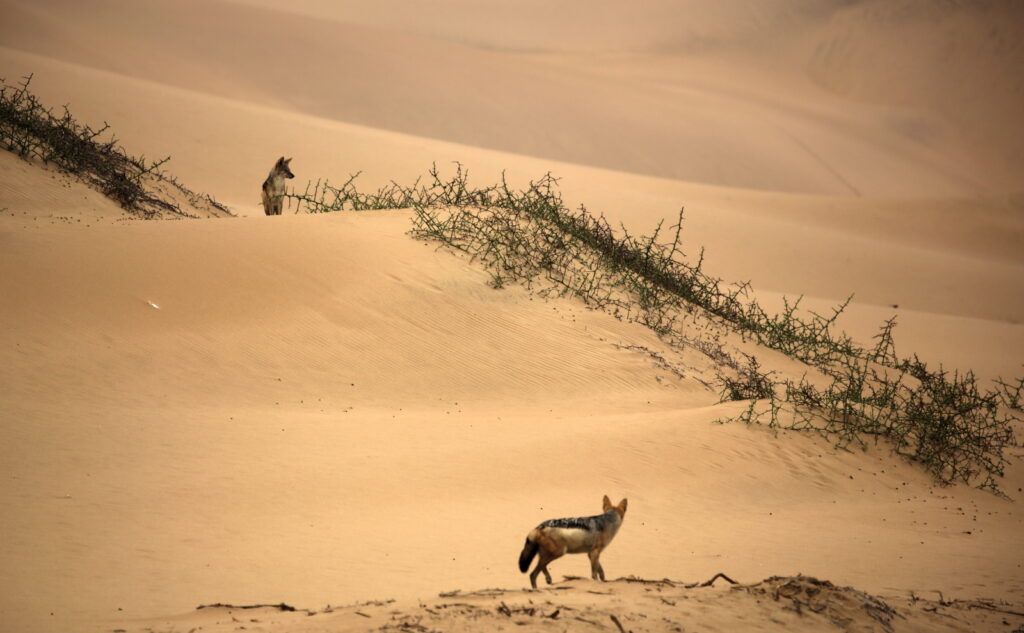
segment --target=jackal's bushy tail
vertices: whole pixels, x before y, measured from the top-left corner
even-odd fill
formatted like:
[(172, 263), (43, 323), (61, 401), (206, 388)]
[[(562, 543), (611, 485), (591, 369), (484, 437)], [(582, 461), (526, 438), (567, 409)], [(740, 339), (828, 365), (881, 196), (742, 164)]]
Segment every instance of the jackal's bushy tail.
[(531, 541), (528, 536), (519, 558), (519, 568), (524, 574), (528, 570), (533, 559), (537, 554), (539, 550), (539, 544), (535, 541)]

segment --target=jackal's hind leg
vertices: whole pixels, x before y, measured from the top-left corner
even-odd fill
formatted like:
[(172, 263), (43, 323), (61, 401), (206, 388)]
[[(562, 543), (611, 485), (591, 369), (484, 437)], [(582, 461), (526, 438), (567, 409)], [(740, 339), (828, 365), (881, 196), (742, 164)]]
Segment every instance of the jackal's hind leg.
[(589, 554), (592, 570), (592, 579), (596, 580), (605, 581), (605, 575), (602, 567), (599, 561), (599, 557), (601, 553), (600, 549), (590, 550)]
[(549, 552), (542, 548), (540, 551), (537, 565), (530, 575), (530, 579), (532, 588), (536, 589), (537, 585), (536, 578), (542, 572), (548, 585), (552, 584), (552, 578), (547, 568), (547, 564), (560, 556), (554, 556)]
[(529, 579), (530, 577), (531, 586), (533, 589), (537, 589), (537, 584), (536, 579), (541, 569), (541, 564), (539, 561), (534, 570), (530, 574)]

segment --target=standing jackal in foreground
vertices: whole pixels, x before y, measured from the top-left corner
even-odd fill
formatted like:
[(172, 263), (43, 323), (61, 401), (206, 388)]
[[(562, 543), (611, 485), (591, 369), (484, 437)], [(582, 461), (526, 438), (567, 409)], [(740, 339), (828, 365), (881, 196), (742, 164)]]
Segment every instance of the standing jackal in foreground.
[(537, 588), (536, 578), (542, 571), (548, 584), (552, 584), (552, 578), (546, 567), (550, 562), (568, 553), (587, 553), (590, 559), (593, 579), (605, 580), (604, 572), (599, 560), (600, 553), (608, 546), (620, 527), (627, 507), (627, 499), (622, 499), (617, 506), (612, 506), (608, 496), (603, 496), (603, 514), (587, 517), (568, 518), (548, 520), (539, 525), (528, 534), (524, 548), (519, 556), (519, 569), (525, 573), (535, 555), (539, 554), (538, 564), (530, 575), (531, 587)]
[(285, 179), (294, 178), (294, 174), (290, 171), (289, 165), (291, 158), (286, 159), (282, 156), (275, 164), (262, 186), (262, 198), (265, 215), (280, 215), (282, 210), (283, 196), (285, 192)]

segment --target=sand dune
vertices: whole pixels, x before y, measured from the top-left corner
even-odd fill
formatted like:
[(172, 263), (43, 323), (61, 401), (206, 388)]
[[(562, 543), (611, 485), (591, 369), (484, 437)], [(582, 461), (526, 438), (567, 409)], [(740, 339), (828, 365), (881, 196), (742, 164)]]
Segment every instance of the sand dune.
[(523, 52), (598, 53), (689, 51), (719, 48), (755, 47), (762, 43), (782, 40), (796, 29), (829, 14), (835, 4), (832, 0), (762, 1), (740, 1), (727, 4), (709, 3), (704, 0), (654, 0), (633, 7), (606, 0), (593, 1), (572, 0), (554, 5), (536, 0), (508, 3), (441, 0), (424, 14), (412, 0), (358, 1), (340, 4), (318, 0), (298, 0), (283, 7), (269, 0), (238, 0), (239, 4), (289, 11), (309, 17), (408, 33), (490, 49)]
[[(1024, 154), (1024, 128), (1020, 124), (1024, 103), (1024, 78), (1019, 71), (1024, 62), (1024, 6), (1015, 2), (954, 2), (941, 5), (923, 0), (895, 3), (877, 0), (855, 3), (836, 12), (815, 36), (808, 71), (819, 83), (856, 100), (927, 110), (938, 114), (952, 123), (958, 135), (976, 147), (983, 147), (1002, 160), (991, 164), (992, 168), (1004, 167), (1005, 184), (1018, 189)], [(923, 128), (907, 133), (928, 136), (931, 130)]]
[[(550, 628), (567, 622), (498, 608), (559, 607), (612, 630), (612, 613), (631, 629), (819, 630), (825, 619), (746, 591), (574, 581), (526, 594), (514, 561), (526, 530), (545, 518), (596, 513), (602, 494), (631, 499), (624, 528), (602, 560), (609, 575), (698, 581), (722, 571), (743, 582), (805, 573), (880, 596), (902, 613), (895, 630), (1011, 630), (1021, 619), (968, 601), (1022, 611), (1024, 532), (1018, 502), (966, 487), (935, 488), (926, 474), (879, 445), (865, 452), (837, 452), (821, 437), (710, 423), (745, 406), (719, 403), (711, 361), (692, 350), (673, 350), (650, 331), (565, 300), (542, 300), (515, 286), (495, 291), (475, 263), (408, 237), (409, 211), (263, 217), (257, 188), (277, 155), (294, 156), (295, 183), (362, 172), (365, 187), (413, 180), (431, 165), (461, 161), (479, 184), (558, 174), (566, 196), (639, 233), (686, 207), (685, 246), (690, 256), (706, 246), (706, 270), (728, 279), (751, 280), (769, 305), (801, 293), (816, 311), (857, 293), (842, 326), (866, 341), (880, 320), (899, 314), (898, 349), (988, 377), (1018, 375), (1024, 355), (1024, 203), (1021, 197), (1011, 3), (976, 12), (968, 6), (829, 2), (658, 3), (624, 14), (616, 3), (565, 3), (537, 24), (541, 4), (439, 2), (429, 13), (417, 3), (237, 2), (2, 2), (0, 6), (0, 75), (11, 81), (34, 72), (33, 91), (91, 123), (109, 122), (129, 152), (172, 157), (171, 172), (249, 217), (149, 222), (133, 220), (91, 189), (0, 152), (0, 417), (5, 481), (0, 487), (0, 630), (363, 630), (393, 625)], [(198, 604), (283, 602), (318, 611), (314, 616), (193, 610)], [(906, 43), (908, 64), (951, 69), (910, 81), (882, 55)], [(1024, 486), (1019, 445), (1003, 483), (1012, 497)], [(585, 574), (584, 556), (555, 562), (555, 576)], [(797, 377), (800, 365), (766, 352), (767, 367)], [(871, 630), (879, 621), (854, 609), (846, 630)], [(956, 81), (971, 93), (931, 103)], [(323, 610), (323, 606), (389, 599), (398, 603)], [(955, 61), (935, 61), (945, 42), (957, 42)]]
[[(1019, 354), (984, 352), (1024, 342), (1024, 279), (1020, 243), (1024, 227), (1024, 209), (1018, 195), (961, 198), (867, 199), (790, 195), (732, 189), (621, 173), (435, 141), (306, 116), (136, 80), (6, 50), (0, 57), (7, 76), (38, 70), (34, 85), (47, 102), (60, 103), (73, 99), (74, 108), (87, 122), (109, 121), (128, 148), (154, 156), (171, 155), (170, 169), (193, 188), (213, 193), (241, 214), (260, 213), (258, 187), (276, 155), (294, 155), (298, 179), (326, 177), (338, 182), (360, 169), (365, 188), (380, 186), (390, 179), (410, 183), (436, 161), (442, 167), (457, 159), (469, 168), (475, 183), (497, 182), (503, 172), (520, 185), (548, 171), (559, 175), (568, 200), (582, 203), (637, 232), (648, 232), (660, 221), (674, 222), (679, 206), (686, 206), (685, 246), (690, 255), (705, 246), (708, 271), (727, 280), (749, 280), (770, 299), (778, 294), (807, 295), (820, 310), (853, 294), (862, 314), (843, 325), (863, 337), (871, 336), (880, 322), (894, 313), (903, 315), (902, 334), (923, 357), (981, 371), (986, 375), (1012, 374), (1020, 365)], [(147, 113), (141, 117), (131, 116), (133, 106)]]
[[(114, 0), (87, 4), (59, 0), (25, 4), (6, 1), (0, 45), (108, 71), (233, 98), (272, 105), (315, 116), (504, 151), (629, 172), (754, 189), (842, 195), (974, 194), (1015, 188), (1020, 165), (1011, 173), (984, 149), (964, 147), (954, 129), (928, 112), (865, 106), (843, 99), (833, 99), (800, 73), (787, 67), (780, 71), (758, 61), (764, 54), (749, 54), (729, 64), (729, 82), (754, 94), (739, 98), (720, 87), (721, 67), (693, 55), (684, 59), (685, 75), (634, 78), (633, 73), (606, 74), (600, 59), (580, 69), (440, 39), (230, 3), (186, 2), (137, 3)], [(634, 71), (648, 67), (651, 56), (643, 56), (626, 65)], [(753, 11), (748, 30), (761, 32), (756, 19), (763, 11)]]

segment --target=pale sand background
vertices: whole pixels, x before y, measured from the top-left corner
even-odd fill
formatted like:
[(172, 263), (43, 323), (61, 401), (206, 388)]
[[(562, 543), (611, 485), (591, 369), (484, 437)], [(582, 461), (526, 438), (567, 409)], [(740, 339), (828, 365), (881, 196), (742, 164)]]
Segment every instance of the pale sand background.
[[(2, 154), (0, 158), (0, 419), (4, 428), (0, 568), (0, 629), (30, 631), (129, 628), (209, 602), (279, 602), (315, 607), (375, 598), (423, 599), (445, 589), (524, 585), (514, 564), (524, 533), (541, 519), (597, 512), (602, 494), (631, 499), (625, 527), (603, 560), (609, 574), (701, 580), (720, 570), (746, 582), (799, 571), (889, 596), (938, 589), (947, 596), (1019, 599), (1024, 592), (1024, 531), (1018, 504), (964, 487), (934, 489), (923, 472), (880, 449), (840, 455), (819, 439), (709, 423), (737, 410), (700, 384), (712, 375), (698, 356), (672, 355), (651, 333), (566, 301), (533, 300), (520, 289), (491, 290), (474, 264), (408, 238), (408, 212), (263, 217), (257, 189), (277, 155), (294, 156), (295, 183), (363, 171), (363, 186), (410, 181), (431, 165), (461, 161), (481, 185), (505, 172), (518, 184), (549, 171), (561, 177), (566, 197), (641, 232), (685, 206), (688, 253), (707, 247), (706, 268), (727, 280), (751, 280), (765, 301), (801, 294), (818, 310), (856, 293), (844, 326), (866, 341), (882, 318), (899, 315), (898, 350), (988, 377), (1020, 375), (1024, 349), (1024, 13), (1019, 3), (842, 2), (655, 2), (627, 11), (614, 2), (438, 2), (428, 11), (418, 2), (295, 2), (285, 11), (271, 2), (4, 1), (0, 3), (0, 74), (10, 82), (31, 71), (36, 94), (92, 123), (109, 122), (130, 152), (173, 157), (169, 169), (190, 187), (213, 194), (246, 218), (177, 222), (130, 222), (101, 195)], [(680, 380), (628, 345), (659, 351), (690, 368)], [(1018, 447), (1004, 486), (1018, 497), (1024, 480)], [(585, 558), (553, 564), (556, 574), (586, 572)], [(771, 366), (798, 373), (796, 366), (769, 354)]]

